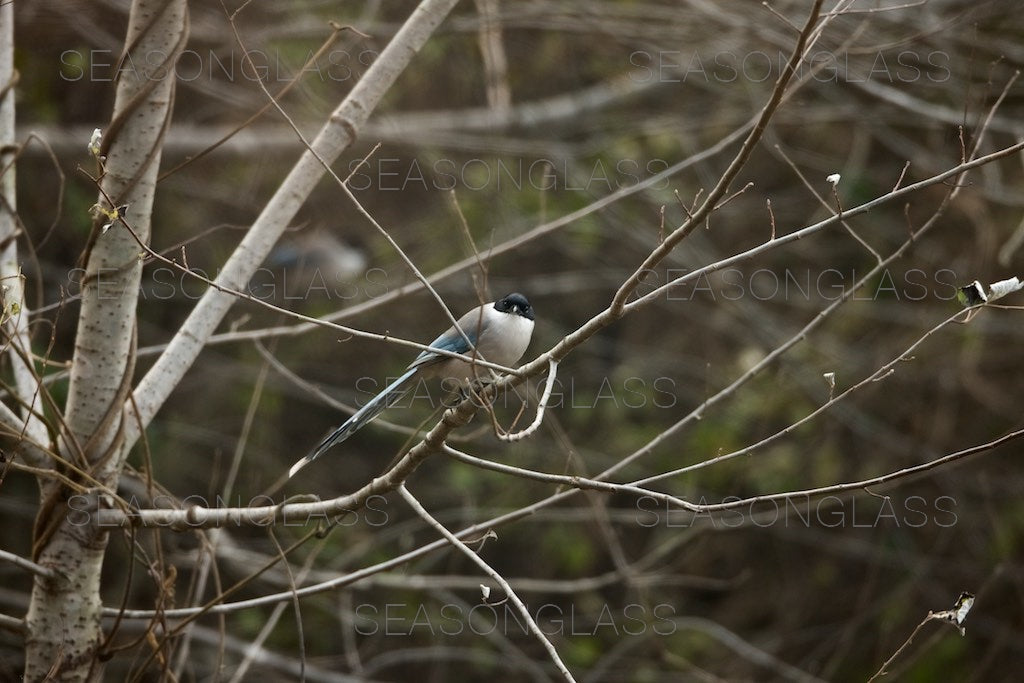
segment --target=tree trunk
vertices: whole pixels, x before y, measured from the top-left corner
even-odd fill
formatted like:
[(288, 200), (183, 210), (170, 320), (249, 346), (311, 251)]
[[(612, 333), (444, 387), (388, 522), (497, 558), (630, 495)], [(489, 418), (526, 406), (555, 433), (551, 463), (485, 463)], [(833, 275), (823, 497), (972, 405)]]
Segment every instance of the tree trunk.
[[(117, 221), (104, 231), (108, 217), (98, 213), (85, 254), (81, 305), (65, 417), (57, 449), (63, 460), (56, 465), (73, 479), (87, 485), (86, 471), (104, 487), (115, 490), (122, 460), (124, 402), (130, 390), (134, 366), (136, 308), (142, 269), (139, 246), (125, 225)], [(92, 513), (103, 499), (98, 486), (88, 495), (73, 495), (64, 487), (49, 482), (42, 487), (43, 503), (36, 521), (33, 555), (37, 563), (55, 570), (60, 579), (36, 578), (26, 619), (26, 680), (34, 681), (53, 676), (60, 680), (94, 680), (102, 673), (100, 572), (108, 535), (94, 525)], [(127, 203), (126, 222), (142, 241), (149, 241), (151, 211), (163, 138), (173, 107), (175, 61), (187, 37), (187, 10), (185, 0), (133, 0), (118, 79), (113, 117), (104, 137), (101, 153), (106, 156), (98, 205), (107, 210)]]

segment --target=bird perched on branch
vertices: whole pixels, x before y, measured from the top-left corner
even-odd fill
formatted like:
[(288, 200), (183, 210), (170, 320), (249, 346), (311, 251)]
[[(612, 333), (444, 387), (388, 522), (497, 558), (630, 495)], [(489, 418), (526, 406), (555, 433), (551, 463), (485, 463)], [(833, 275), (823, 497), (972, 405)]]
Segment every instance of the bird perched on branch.
[[(517, 363), (528, 347), (534, 326), (534, 311), (526, 297), (518, 293), (512, 293), (496, 301), (481, 305), (468, 312), (457, 321), (458, 329), (454, 326), (442, 333), (410, 364), (405, 372), (368, 402), (318, 445), (311, 453), (294, 464), (289, 471), (289, 477), (317, 458), (332, 446), (341, 442), (399, 400), (412, 386), (417, 378), (440, 377), (466, 383), (486, 368), (474, 365), (474, 359), (509, 367)], [(433, 349), (464, 355), (469, 359), (455, 358)]]

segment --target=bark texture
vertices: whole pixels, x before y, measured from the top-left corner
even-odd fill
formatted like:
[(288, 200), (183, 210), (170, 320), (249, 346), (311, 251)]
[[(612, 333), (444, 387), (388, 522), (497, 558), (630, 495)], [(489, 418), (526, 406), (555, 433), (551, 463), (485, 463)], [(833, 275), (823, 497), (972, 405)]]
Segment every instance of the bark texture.
[[(26, 681), (48, 678), (70, 681), (96, 680), (102, 675), (100, 573), (108, 536), (95, 525), (95, 512), (104, 497), (94, 483), (116, 489), (123, 438), (124, 401), (130, 391), (135, 357), (135, 316), (142, 266), (139, 246), (123, 223), (116, 222), (104, 231), (108, 218), (101, 214), (94, 220), (92, 234), (85, 252), (81, 305), (65, 415), (65, 426), (56, 445), (61, 458), (56, 466), (91, 490), (83, 496), (53, 482), (42, 486), (43, 501), (36, 522), (33, 555), (38, 563), (54, 569), (59, 578), (36, 577), (26, 621)], [(151, 212), (163, 138), (171, 116), (174, 92), (174, 63), (187, 37), (187, 8), (184, 0), (133, 0), (125, 48), (121, 58), (112, 121), (104, 133), (101, 155), (105, 156), (98, 205), (106, 210), (127, 204), (126, 221), (142, 240), (149, 241)]]

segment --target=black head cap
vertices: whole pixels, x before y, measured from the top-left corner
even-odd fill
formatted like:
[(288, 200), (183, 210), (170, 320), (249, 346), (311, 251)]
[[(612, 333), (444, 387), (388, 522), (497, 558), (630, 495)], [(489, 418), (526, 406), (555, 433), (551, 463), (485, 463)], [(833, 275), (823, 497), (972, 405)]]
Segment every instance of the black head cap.
[(495, 302), (494, 308), (500, 312), (519, 315), (530, 320), (534, 320), (534, 312), (532, 306), (524, 295), (517, 293), (510, 293)]

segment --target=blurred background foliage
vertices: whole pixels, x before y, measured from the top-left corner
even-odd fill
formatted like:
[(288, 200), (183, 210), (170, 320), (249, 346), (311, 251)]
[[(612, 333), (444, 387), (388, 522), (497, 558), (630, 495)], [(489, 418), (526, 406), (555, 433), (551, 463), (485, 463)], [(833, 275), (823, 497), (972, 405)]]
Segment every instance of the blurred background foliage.
[[(964, 637), (933, 624), (892, 667), (902, 680), (1011, 680), (1023, 662), (1024, 590), (1020, 447), (1012, 445), (886, 489), (820, 500), (800, 498), (702, 518), (629, 496), (581, 493), (502, 528), (476, 548), (513, 583), (579, 680), (863, 680), (873, 674), (929, 611), (949, 608), (962, 589), (979, 594)], [(480, 254), (714, 146), (757, 114), (778, 76), (809, 3), (621, 1), (466, 0), (427, 44), (335, 170), (350, 181), (358, 199), (426, 274), (473, 255), (459, 214)], [(862, 3), (829, 25), (798, 75), (808, 80), (782, 107), (732, 190), (751, 184), (676, 249), (640, 290), (766, 241), (773, 221), (780, 236), (830, 215), (789, 166), (787, 157), (831, 205), (830, 173), (841, 173), (838, 195), (847, 208), (889, 192), (908, 162), (904, 185), (956, 165), (984, 116), (1024, 60), (1024, 12), (1017, 2), (929, 0), (918, 3)], [(788, 339), (876, 264), (875, 256), (839, 226), (687, 285), (602, 332), (562, 363), (554, 406), (536, 437), (500, 445), (478, 415), (459, 447), (479, 456), (542, 471), (593, 475), (641, 448)], [(690, 465), (757, 442), (799, 420), (830, 397), (823, 373), (835, 372), (837, 393), (863, 379), (956, 310), (955, 287), (1021, 274), (1023, 177), (1019, 155), (978, 169), (934, 229), (775, 364), (622, 472), (623, 482)], [(660, 482), (657, 489), (703, 503), (834, 484), (901, 469), (996, 437), (1021, 425), (1021, 326), (1015, 310), (986, 310), (969, 324), (946, 326), (894, 371), (766, 449)], [(79, 261), (96, 195), (86, 143), (109, 119), (128, 3), (43, 0), (17, 4), (18, 123), (21, 137), (35, 133), (18, 162), (19, 211), (36, 253), (26, 262), (39, 345), (59, 364), (72, 355)], [(301, 621), (311, 681), (346, 672), (376, 680), (548, 680), (553, 668), (508, 604), (481, 606), (478, 570), (457, 552), (442, 550), (344, 589), (302, 600)], [(214, 275), (302, 149), (292, 129), (272, 110), (216, 150), (182, 165), (265, 105), (219, 3), (194, 3), (153, 221), (153, 247)], [(736, 148), (735, 143), (666, 179), (489, 260), (485, 279), (469, 267), (435, 286), (456, 315), (476, 304), (479, 285), (489, 298), (517, 289), (530, 297), (539, 318), (528, 360), (603, 309), (620, 283), (685, 215), (681, 206), (712, 186)], [(332, 19), (369, 35), (345, 32), (280, 102), (305, 135), (311, 136), (408, 15), (413, 2), (329, 2), (251, 3), (238, 15), (237, 28), (272, 93), (284, 86), (324, 42)], [(213, 501), (221, 493), (266, 358), (250, 339), (211, 345), (155, 421), (132, 464), (177, 498)], [(331, 181), (324, 181), (250, 288), (253, 295), (316, 317), (363, 304), (415, 280), (407, 266)], [(344, 416), (334, 407), (274, 368), (267, 372), (229, 505), (304, 492), (328, 497), (354, 490), (382, 471), (409, 435), (375, 424), (282, 487), (282, 474)], [(348, 405), (363, 401), (411, 360), (409, 348), (340, 336), (327, 328), (261, 341), (287, 370)], [(387, 560), (437, 538), (396, 498), (387, 496), (293, 553), (293, 573), (311, 562), (310, 582)], [(434, 457), (412, 477), (409, 489), (452, 530), (542, 500), (554, 487)], [(263, 608), (199, 619), (183, 679), (227, 679), (273, 609)], [(155, 262), (146, 269), (138, 314), (141, 374), (205, 287)], [(949, 187), (937, 185), (848, 221), (861, 238), (886, 257), (935, 210)], [(420, 291), (341, 321), (362, 329), (428, 342), (445, 324), (434, 300)], [(219, 538), (216, 584), (229, 586), (278, 553), (268, 530), (228, 529)], [(200, 543), (195, 535), (166, 532), (134, 539), (151, 555), (159, 546), (175, 569), (174, 604), (198, 604), (216, 593), (195, 594)], [(131, 546), (115, 537), (105, 566), (106, 604), (152, 607), (159, 588), (140, 560), (125, 598)], [(11, 475), (3, 484), (3, 547), (26, 554), (37, 495), (30, 478)], [(992, 121), (982, 152), (1009, 145), (1024, 131), (1024, 86), (1016, 82)], [(429, 417), (444, 392), (428, 383), (384, 419), (412, 428)], [(223, 331), (294, 325), (284, 316), (240, 301)], [(264, 646), (296, 662), (300, 632), (289, 608)], [(231, 597), (238, 599), (286, 589), (290, 577), (277, 565)], [(20, 604), (29, 579), (2, 564), (5, 612)], [(19, 641), (3, 633), (5, 666), (18, 671)], [(275, 541), (287, 546), (307, 529), (278, 528)], [(508, 425), (520, 406), (510, 395), (497, 412)], [(126, 480), (125, 496), (144, 494), (143, 473)], [(290, 668), (266, 661), (250, 670), (284, 676)], [(108, 675), (127, 675), (133, 660), (118, 655)], [(506, 70), (481, 56), (498, 44)]]

